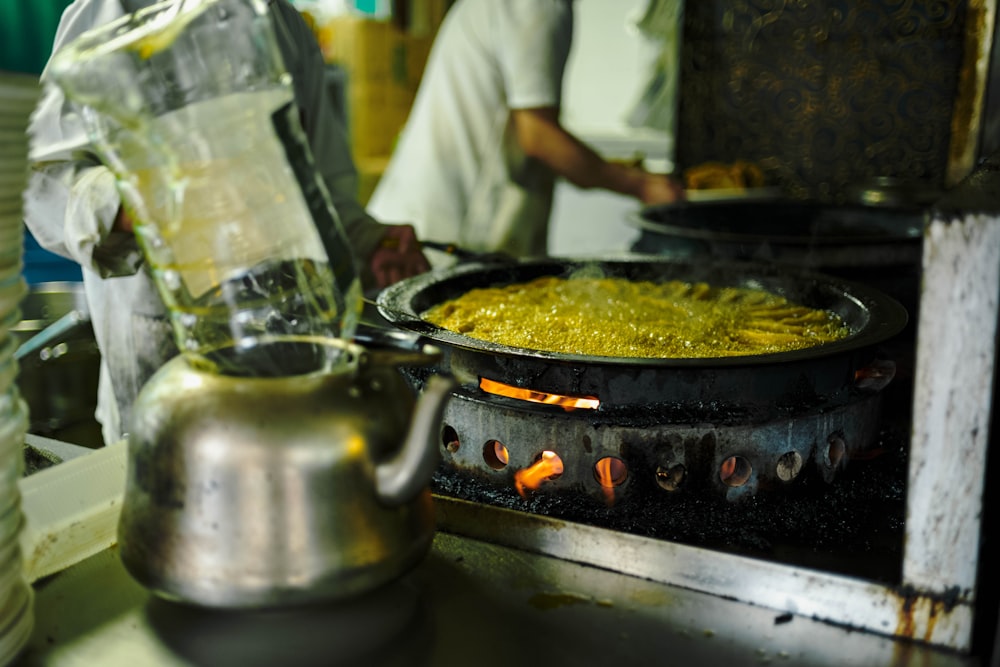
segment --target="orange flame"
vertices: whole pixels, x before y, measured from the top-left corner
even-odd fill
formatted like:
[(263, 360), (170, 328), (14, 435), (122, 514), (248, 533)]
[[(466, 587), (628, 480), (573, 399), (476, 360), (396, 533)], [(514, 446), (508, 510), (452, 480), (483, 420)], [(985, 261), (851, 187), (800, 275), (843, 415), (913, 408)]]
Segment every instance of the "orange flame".
[(603, 487), (610, 488), (615, 486), (611, 469), (612, 458), (606, 457), (597, 462), (595, 469), (599, 484)]
[(481, 378), (480, 387), (483, 391), (496, 395), (510, 397), (527, 401), (552, 405), (558, 405), (568, 412), (577, 409), (597, 409), (600, 405), (599, 398), (590, 396), (576, 397), (549, 393), (512, 386), (485, 378)]
[(516, 490), (524, 498), (528, 490), (535, 490), (545, 481), (561, 475), (564, 469), (563, 463), (559, 456), (554, 452), (546, 450), (541, 455), (537, 461), (530, 466), (516, 472), (514, 478)]
[(730, 457), (723, 461), (720, 470), (720, 477), (724, 482), (732, 478), (735, 473), (737, 461), (735, 457)]
[(604, 457), (597, 462), (594, 467), (594, 473), (603, 493), (606, 504), (610, 507), (615, 503), (616, 488), (623, 483), (626, 475), (624, 464), (621, 460), (611, 457)]
[(494, 445), (494, 452), (499, 462), (506, 466), (509, 462), (509, 453), (506, 447), (497, 441)]

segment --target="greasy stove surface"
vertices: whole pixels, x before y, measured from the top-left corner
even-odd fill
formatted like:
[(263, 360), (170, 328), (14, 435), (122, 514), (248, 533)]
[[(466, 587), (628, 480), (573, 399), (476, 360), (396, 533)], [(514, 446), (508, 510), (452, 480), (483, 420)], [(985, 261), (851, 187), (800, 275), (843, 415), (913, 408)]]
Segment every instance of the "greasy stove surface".
[(115, 550), (105, 551), (36, 585), (36, 627), (30, 644), (15, 665), (111, 667), (199, 665), (251, 667), (262, 665), (405, 667), (488, 667), (518, 664), (577, 665), (604, 664), (763, 664), (860, 666), (906, 664), (940, 667), (979, 665), (975, 659), (791, 615), (596, 568), (439, 532), (430, 555), (406, 578), (355, 602), (276, 613), (221, 613), (185, 608), (155, 599), (127, 575)]
[(611, 506), (579, 493), (534, 491), (522, 498), (515, 489), (499, 487), (474, 474), (441, 466), (434, 477), (433, 488), (440, 495), (517, 510), (628, 533), (858, 577), (890, 584), (900, 581), (905, 514), (906, 438), (902, 429), (886, 425), (879, 433), (878, 442), (846, 466), (829, 485), (816, 474), (807, 474), (787, 488), (762, 490), (735, 503), (707, 494), (666, 493), (648, 479), (645, 486)]

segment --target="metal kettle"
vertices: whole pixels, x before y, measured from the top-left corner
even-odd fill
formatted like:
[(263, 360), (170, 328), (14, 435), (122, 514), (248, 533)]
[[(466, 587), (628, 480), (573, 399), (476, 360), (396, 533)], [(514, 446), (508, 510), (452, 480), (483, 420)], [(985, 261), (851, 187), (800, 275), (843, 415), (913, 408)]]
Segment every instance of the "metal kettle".
[(441, 357), (436, 347), (419, 345), (408, 348), (386, 339), (367, 345), (331, 340), (346, 347), (352, 361), (345, 370), (273, 378), (225, 376), (201, 371), (181, 356), (163, 366), (139, 393), (129, 440), (129, 469), (119, 529), (120, 555), (129, 574), (161, 597), (218, 608), (267, 608), (344, 598), (370, 590), (404, 573), (424, 558), (434, 534), (434, 520), (428, 483), (438, 460), (441, 416), (454, 382), (434, 374), (418, 398), (399, 371), (398, 366), (431, 366)]

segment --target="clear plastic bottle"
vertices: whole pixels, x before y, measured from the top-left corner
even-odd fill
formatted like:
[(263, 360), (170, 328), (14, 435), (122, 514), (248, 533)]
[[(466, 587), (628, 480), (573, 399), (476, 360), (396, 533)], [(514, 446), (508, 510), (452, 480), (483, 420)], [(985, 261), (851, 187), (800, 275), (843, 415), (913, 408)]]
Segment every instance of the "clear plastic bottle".
[[(342, 347), (323, 343), (331, 337), (351, 338), (361, 306), (360, 284), (345, 235), (311, 158), (294, 102), (290, 78), (284, 70), (265, 3), (255, 0), (205, 0), (160, 4), (82, 36), (53, 57), (50, 72), (69, 98), (79, 104), (101, 158), (114, 172), (160, 294), (169, 309), (179, 349), (198, 364), (228, 374), (271, 376), (334, 368), (341, 361)], [(334, 242), (324, 245), (317, 226), (322, 225)]]

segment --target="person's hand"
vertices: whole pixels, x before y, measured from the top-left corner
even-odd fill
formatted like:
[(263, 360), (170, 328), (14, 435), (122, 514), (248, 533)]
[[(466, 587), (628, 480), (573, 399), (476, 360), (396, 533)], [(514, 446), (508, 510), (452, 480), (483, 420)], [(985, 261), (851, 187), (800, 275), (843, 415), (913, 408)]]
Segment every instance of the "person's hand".
[(132, 217), (127, 211), (124, 205), (120, 205), (115, 219), (111, 228), (116, 231), (132, 233), (134, 227), (134, 223)]
[(645, 177), (642, 184), (639, 198), (645, 206), (672, 203), (684, 201), (686, 197), (681, 183), (670, 175), (645, 172)]
[(369, 266), (377, 287), (380, 289), (399, 281), (430, 270), (429, 262), (423, 254), (415, 232), (411, 225), (386, 225), (387, 230), (370, 257)]

